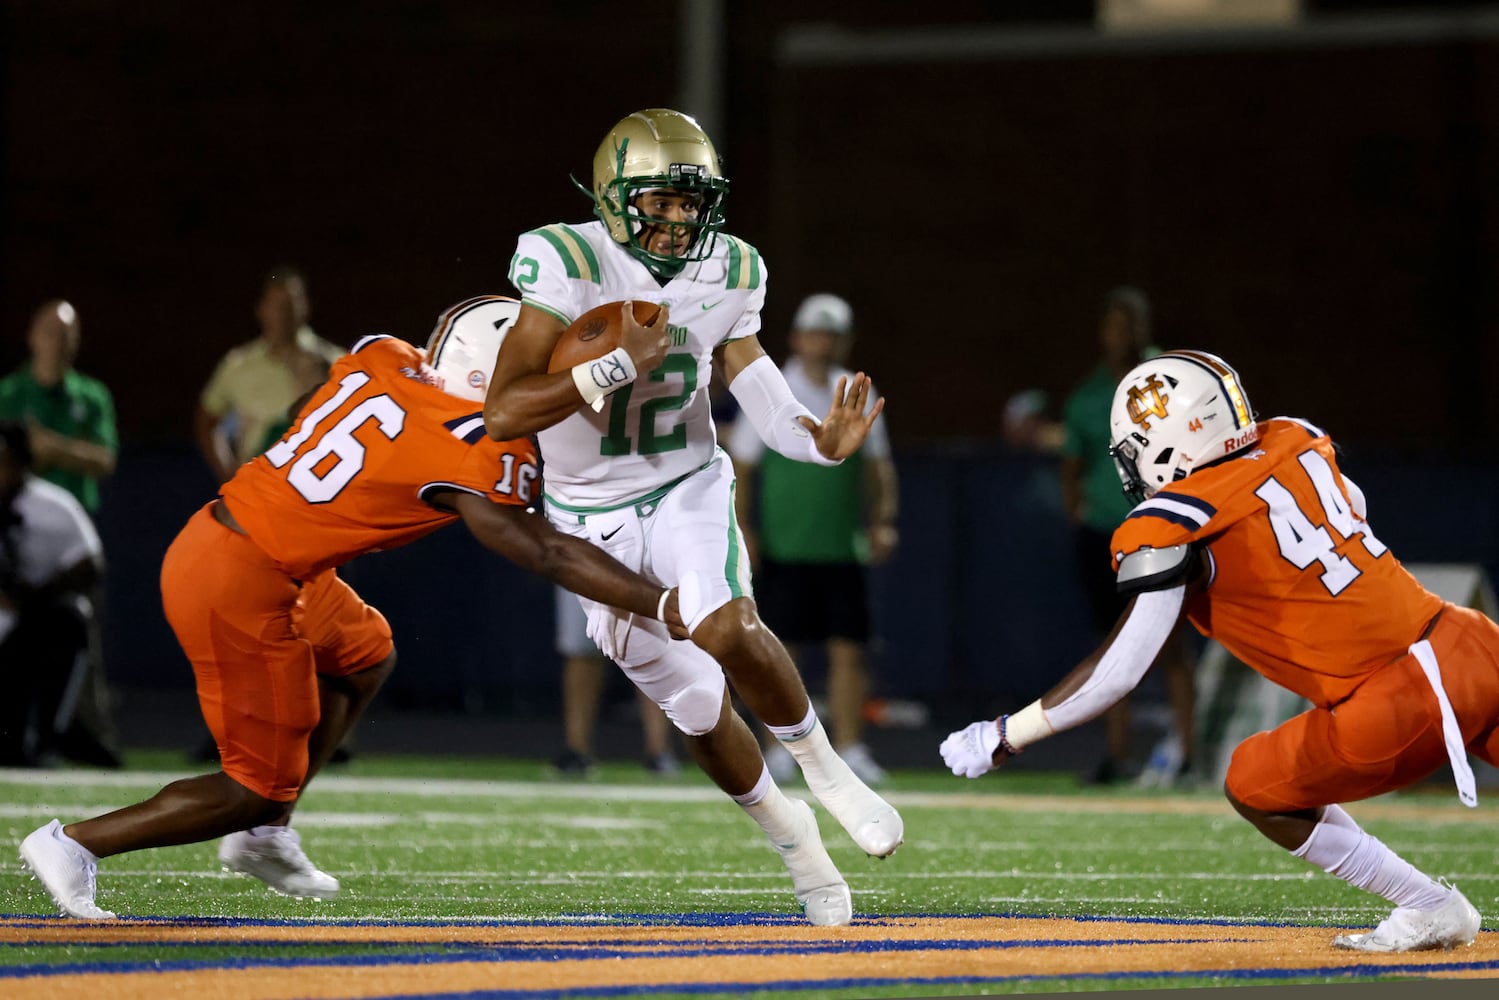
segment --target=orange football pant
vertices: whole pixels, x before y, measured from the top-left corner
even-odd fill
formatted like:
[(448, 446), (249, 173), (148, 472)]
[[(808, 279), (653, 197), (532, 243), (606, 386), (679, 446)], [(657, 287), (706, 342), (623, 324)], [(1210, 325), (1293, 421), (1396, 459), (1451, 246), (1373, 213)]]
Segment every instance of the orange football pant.
[[(1335, 803), (1357, 801), (1412, 785), (1448, 763), (1437, 699), (1416, 658), (1409, 653), (1372, 673), (1348, 698), (1330, 709), (1312, 708), (1272, 730), (1251, 736), (1235, 749), (1226, 778), (1225, 787), (1238, 801), (1266, 812), (1292, 812)], [(1499, 626), (1479, 612), (1447, 603), (1429, 637), (1446, 692), (1469, 753), (1491, 764), (1499, 764)]]
[(193, 668), (201, 710), (218, 746), (224, 773), (253, 792), (275, 801), (295, 800), (308, 768), (308, 738), (319, 718), (318, 674), (342, 676), (376, 665), (394, 649), (388, 622), (330, 569), (300, 584), (284, 572), (249, 538), (231, 530), (214, 519), (209, 503), (189, 520), (167, 551), (160, 576), (165, 614)]

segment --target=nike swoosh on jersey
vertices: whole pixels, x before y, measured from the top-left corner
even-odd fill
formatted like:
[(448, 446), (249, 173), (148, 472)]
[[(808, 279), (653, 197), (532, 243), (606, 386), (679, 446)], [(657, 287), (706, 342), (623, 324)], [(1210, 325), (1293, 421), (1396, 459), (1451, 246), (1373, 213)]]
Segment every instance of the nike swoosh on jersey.
[(603, 534), (600, 536), (602, 541), (608, 541), (618, 533), (622, 529), (623, 525), (620, 525), (611, 531)]
[(725, 301), (723, 298), (712, 303), (702, 303), (700, 308), (704, 311), (710, 310)]

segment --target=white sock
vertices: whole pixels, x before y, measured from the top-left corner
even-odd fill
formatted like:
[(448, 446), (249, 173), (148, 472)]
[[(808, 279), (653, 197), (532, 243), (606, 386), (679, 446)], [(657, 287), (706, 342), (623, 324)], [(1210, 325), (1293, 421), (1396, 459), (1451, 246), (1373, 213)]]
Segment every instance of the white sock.
[(280, 835), (290, 827), (286, 825), (262, 825), (251, 828), (247, 831), (251, 836), (258, 837), (271, 837)]
[(767, 766), (762, 764), (762, 771), (755, 785), (748, 792), (731, 796), (735, 802), (743, 807), (748, 808), (757, 804), (764, 798), (770, 788), (775, 787)]
[(762, 773), (754, 788), (750, 792), (732, 797), (749, 816), (754, 819), (775, 845), (787, 845), (794, 844), (796, 815), (791, 804), (772, 779), (768, 769), (762, 767)]
[(796, 736), (784, 736), (777, 733), (777, 738), (788, 751), (792, 753), (800, 765), (804, 768), (811, 762), (824, 760), (830, 757), (836, 758), (836, 754), (820, 722), (813, 713), (809, 713), (810, 725)]
[(1330, 805), (1304, 845), (1290, 853), (1357, 887), (1378, 894), (1400, 907), (1428, 910), (1438, 907), (1450, 898), (1451, 889), (1436, 882), (1397, 855), (1379, 840), (1366, 832), (1339, 805)]
[(815, 710), (809, 701), (805, 716), (801, 721), (791, 726), (773, 726), (767, 725), (767, 729), (781, 742), (786, 743), (801, 739), (810, 734), (817, 724), (817, 718)]

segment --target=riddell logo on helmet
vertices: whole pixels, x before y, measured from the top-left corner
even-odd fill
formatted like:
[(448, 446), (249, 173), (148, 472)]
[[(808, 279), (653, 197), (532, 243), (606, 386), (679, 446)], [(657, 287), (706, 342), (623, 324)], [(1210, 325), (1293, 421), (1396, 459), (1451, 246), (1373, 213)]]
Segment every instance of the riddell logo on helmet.
[(1226, 440), (1223, 447), (1225, 455), (1233, 452), (1254, 443), (1258, 437), (1257, 426), (1251, 426), (1245, 433), (1237, 437)]

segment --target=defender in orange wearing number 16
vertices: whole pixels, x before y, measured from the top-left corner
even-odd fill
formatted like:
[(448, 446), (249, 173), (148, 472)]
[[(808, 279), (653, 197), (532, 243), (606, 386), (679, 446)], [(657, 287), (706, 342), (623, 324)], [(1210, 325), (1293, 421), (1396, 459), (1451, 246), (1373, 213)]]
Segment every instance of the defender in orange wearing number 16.
[(1137, 366), (1118, 384), (1111, 409), (1111, 449), (1127, 491), (1139, 502), (1112, 536), (1118, 588), (1133, 599), (1106, 642), (1042, 698), (1013, 715), (976, 722), (944, 740), (940, 751), (954, 774), (978, 777), (1036, 741), (1099, 715), (1138, 683), (1181, 614), (1269, 680), (1310, 700), (1312, 709), (1237, 746), (1226, 775), (1225, 792), (1232, 806), (1272, 842), (1344, 881), (1388, 899), (1397, 908), (1372, 931), (1335, 936), (1334, 947), (1367, 952), (1402, 952), (1472, 944), (1481, 917), (1461, 892), (1415, 868), (1361, 828), (1340, 805), (1407, 787), (1450, 761), (1461, 801), (1476, 805), (1475, 781), (1466, 753), (1499, 764), (1499, 626), (1481, 614), (1443, 601), (1423, 588), (1371, 531), (1363, 493), (1338, 467), (1333, 444), (1322, 430), (1302, 420), (1281, 417), (1256, 423), (1235, 371), (1204, 351), (1172, 351)]
[(143, 848), (193, 843), (225, 835), (218, 857), (225, 868), (258, 877), (280, 893), (300, 897), (332, 897), (340, 884), (309, 862), (288, 822), (298, 797), (393, 669), (394, 649), (387, 621), (335, 575), (335, 567), (363, 553), (405, 544), (461, 518), (483, 545), (572, 591), (643, 617), (660, 618), (682, 635), (674, 593), (627, 569), (587, 541), (560, 534), (532, 509), (538, 464), (531, 442), (488, 440), (480, 408), (500, 342), (519, 314), (519, 301), (487, 295), (456, 305), (441, 317), (425, 353), (392, 336), (367, 336), (334, 365), (328, 381), (310, 397), (286, 438), (238, 471), (221, 495), (191, 518), (168, 551), (162, 569), (163, 602), (168, 619), (193, 666), (202, 711), (221, 753), (222, 772), (174, 782), (145, 802), (64, 827), (55, 819), (23, 840), (21, 857), (65, 915), (92, 920), (114, 917), (95, 903), (96, 859)]

